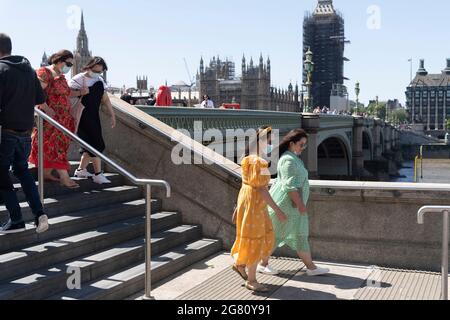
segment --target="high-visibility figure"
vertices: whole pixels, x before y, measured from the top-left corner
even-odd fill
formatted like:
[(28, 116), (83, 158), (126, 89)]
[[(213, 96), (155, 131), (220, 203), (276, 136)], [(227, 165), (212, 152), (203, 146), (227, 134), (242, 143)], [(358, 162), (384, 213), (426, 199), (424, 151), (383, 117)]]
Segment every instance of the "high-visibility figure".
[(172, 106), (172, 102), (171, 91), (169, 87), (165, 86), (160, 86), (160, 87), (157, 93), (156, 102), (156, 106), (162, 107), (164, 106), (169, 107), (167, 106)]

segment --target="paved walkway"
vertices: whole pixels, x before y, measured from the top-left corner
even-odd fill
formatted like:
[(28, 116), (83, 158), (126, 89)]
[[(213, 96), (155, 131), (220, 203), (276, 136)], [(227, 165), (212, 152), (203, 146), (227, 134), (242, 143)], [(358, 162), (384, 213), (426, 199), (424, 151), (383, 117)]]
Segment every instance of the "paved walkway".
[[(156, 284), (152, 294), (156, 300), (439, 300), (441, 295), (441, 279), (440, 274), (425, 272), (388, 269), (365, 265), (355, 265), (318, 262), (318, 266), (330, 268), (331, 274), (321, 277), (308, 277), (305, 273), (304, 265), (297, 259), (273, 259), (271, 265), (281, 271), (280, 275), (276, 277), (259, 275), (259, 280), (268, 286), (270, 292), (266, 294), (255, 294), (244, 288), (242, 279), (230, 269), (231, 261), (229, 254), (223, 253), (195, 265), (173, 276), (162, 283)], [(143, 293), (129, 298), (131, 299), (141, 299)]]
[(419, 182), (424, 183), (450, 183), (450, 159), (442, 160), (428, 159), (423, 159), (423, 179), (421, 175), (421, 169), (419, 165), (418, 172), (418, 176)]

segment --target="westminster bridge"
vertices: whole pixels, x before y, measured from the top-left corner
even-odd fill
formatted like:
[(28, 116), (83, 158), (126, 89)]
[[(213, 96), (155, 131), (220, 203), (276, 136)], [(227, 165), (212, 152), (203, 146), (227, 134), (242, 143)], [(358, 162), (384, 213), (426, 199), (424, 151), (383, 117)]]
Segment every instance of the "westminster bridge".
[[(237, 151), (233, 160), (237, 162), (244, 150), (239, 150), (239, 139), (245, 139), (244, 135), (237, 137), (234, 130), (241, 130), (256, 129), (265, 125), (270, 125), (274, 129), (279, 130), (281, 138), (292, 129), (303, 128), (309, 135), (308, 148), (303, 156), (304, 161), (312, 177), (356, 177), (367, 176), (367, 169), (378, 170), (389, 167), (388, 163), (400, 146), (400, 133), (394, 126), (379, 119), (365, 118), (358, 116), (322, 115), (266, 111), (178, 108), (177, 107), (159, 108), (139, 106), (139, 109), (161, 121), (173, 128), (187, 130), (193, 138), (195, 130), (199, 128), (204, 132), (211, 129), (222, 131), (223, 141), (216, 141), (210, 137), (201, 135), (203, 144), (213, 149), (219, 145), (233, 145)], [(233, 135), (228, 134), (227, 130), (233, 130)]]

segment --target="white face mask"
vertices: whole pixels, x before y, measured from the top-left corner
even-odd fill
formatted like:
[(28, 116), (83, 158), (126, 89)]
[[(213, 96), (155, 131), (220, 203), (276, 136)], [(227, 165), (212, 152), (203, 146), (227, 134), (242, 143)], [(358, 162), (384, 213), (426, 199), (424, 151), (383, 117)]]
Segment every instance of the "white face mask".
[(89, 71), (89, 76), (94, 79), (99, 79), (101, 75), (100, 73), (96, 73), (92, 71)]

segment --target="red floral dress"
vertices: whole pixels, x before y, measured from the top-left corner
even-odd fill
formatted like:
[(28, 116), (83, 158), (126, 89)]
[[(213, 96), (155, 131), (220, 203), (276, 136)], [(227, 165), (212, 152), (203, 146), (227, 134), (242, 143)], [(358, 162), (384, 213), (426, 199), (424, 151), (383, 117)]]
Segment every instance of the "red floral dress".
[[(75, 122), (70, 112), (71, 105), (69, 101), (70, 89), (64, 75), (53, 77), (52, 72), (48, 69), (44, 67), (37, 70), (37, 75), (40, 80), (48, 85), (45, 90), (47, 97), (47, 104), (55, 113), (54, 119), (72, 132), (75, 132)], [(44, 120), (44, 169), (70, 170), (70, 165), (67, 158), (68, 149), (70, 148), (71, 139)], [(38, 166), (38, 135), (36, 127), (32, 135), (32, 149), (29, 162)]]

